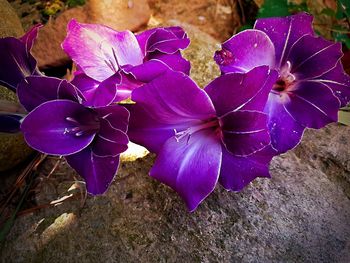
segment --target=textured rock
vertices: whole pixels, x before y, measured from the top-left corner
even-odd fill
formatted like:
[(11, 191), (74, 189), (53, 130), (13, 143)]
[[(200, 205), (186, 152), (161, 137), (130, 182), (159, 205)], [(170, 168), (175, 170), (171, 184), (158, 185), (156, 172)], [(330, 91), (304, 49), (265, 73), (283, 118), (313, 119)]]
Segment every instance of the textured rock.
[(150, 16), (150, 10), (146, 0), (133, 0), (129, 1), (123, 0), (105, 0), (101, 1), (93, 0), (88, 0), (86, 4), (82, 7), (78, 7), (66, 10), (55, 19), (51, 19), (40, 31), (39, 36), (34, 46), (33, 51), (34, 56), (36, 57), (40, 68), (44, 68), (64, 65), (69, 59), (62, 49), (61, 44), (66, 35), (66, 31), (67, 23), (73, 18), (80, 22), (87, 23), (97, 23), (106, 25), (116, 30), (124, 30), (128, 29), (134, 31), (147, 24)]
[[(27, 157), (31, 152), (31, 151), (26, 145), (21, 134), (11, 135), (0, 133), (0, 172), (11, 168)], [(4, 37), (11, 36), (17, 37), (21, 36), (24, 32), (19, 19), (10, 4), (5, 0), (0, 0), (0, 37)], [(0, 87), (0, 99), (12, 101), (17, 101), (16, 96), (14, 93), (1, 86)]]

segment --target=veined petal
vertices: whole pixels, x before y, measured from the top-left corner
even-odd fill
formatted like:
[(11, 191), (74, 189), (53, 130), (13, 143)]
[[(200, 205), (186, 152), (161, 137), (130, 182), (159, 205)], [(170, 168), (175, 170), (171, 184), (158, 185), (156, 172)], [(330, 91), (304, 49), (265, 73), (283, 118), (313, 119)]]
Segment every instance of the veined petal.
[(222, 150), (222, 161), (219, 181), (223, 187), (227, 190), (236, 191), (240, 191), (257, 177), (263, 177), (270, 178), (269, 168), (269, 164), (274, 155), (276, 155), (276, 151), (271, 148), (273, 147), (268, 146), (261, 150), (247, 157), (240, 157), (232, 155), (223, 145)]
[(100, 157), (95, 155), (90, 147), (88, 147), (83, 150), (75, 154), (71, 155), (65, 157), (69, 165), (74, 169), (85, 179), (87, 191), (93, 195), (97, 195), (105, 193), (109, 186), (113, 180), (117, 172), (119, 164), (119, 155), (114, 157)]
[(341, 62), (338, 62), (337, 66), (323, 75), (318, 77), (318, 78), (310, 80), (308, 81), (314, 82), (318, 82), (323, 84), (329, 87), (333, 92), (335, 96), (339, 99), (341, 103), (341, 107), (343, 107), (347, 105), (347, 104), (350, 100), (350, 76), (344, 72), (343, 66), (342, 66)]
[(127, 132), (128, 128), (128, 124), (130, 115), (129, 111), (125, 108), (119, 105), (111, 105), (103, 107), (95, 108), (94, 109), (94, 110), (98, 115), (100, 119), (104, 119), (108, 121), (113, 128), (116, 129), (120, 130), (124, 132)]
[(266, 65), (274, 69), (275, 61), (275, 53), (274, 46), (269, 37), (264, 32), (252, 29), (254, 30), (246, 30), (235, 35), (222, 44), (222, 50), (216, 52), (214, 58), (223, 73), (238, 72), (246, 72), (258, 66)]
[(220, 123), (222, 134), (222, 141), (228, 151), (234, 155), (239, 156), (247, 156), (261, 150), (269, 144), (270, 144), (270, 137), (268, 132), (267, 123), (268, 116), (265, 113), (256, 111), (238, 111), (234, 112), (230, 112), (226, 114), (220, 118)]
[(172, 54), (164, 54), (160, 52), (154, 52), (147, 57), (150, 61), (157, 60), (161, 61), (167, 65), (170, 68), (175, 71), (179, 71), (184, 73), (187, 75), (191, 74), (190, 73), (190, 68), (191, 70), (190, 62), (182, 57), (180, 51), (179, 51)]
[(295, 75), (297, 79), (301, 80), (313, 78), (324, 74), (334, 68), (339, 61), (342, 56), (341, 45), (340, 43), (335, 43), (324, 39), (320, 37), (316, 37), (308, 35), (305, 35), (298, 40), (291, 48), (289, 53), (286, 59), (291, 62), (291, 73)]
[(267, 103), (264, 112), (268, 114), (269, 118), (268, 122), (268, 126), (270, 134), (272, 147), (277, 150), (278, 154), (280, 154), (294, 148), (301, 140), (305, 127), (296, 121), (286, 109), (284, 103), (287, 98), (283, 98), (279, 95), (272, 93), (270, 93), (268, 102)]
[(268, 98), (268, 95), (271, 90), (273, 85), (277, 79), (278, 75), (276, 71), (269, 71), (268, 66), (260, 66), (252, 70), (245, 74), (239, 73), (231, 73), (223, 75), (213, 80), (205, 89), (214, 104), (218, 116), (222, 116), (228, 112), (240, 109), (249, 110), (258, 110), (262, 111)]
[(8, 37), (4, 38), (0, 38), (0, 84), (8, 88), (13, 91), (15, 91), (18, 85), (24, 78), (33, 74), (36, 72), (37, 63), (33, 56), (27, 51), (26, 45), (19, 40), (13, 37)]
[(290, 101), (285, 103), (286, 110), (290, 113), (293, 118), (301, 124), (306, 127), (313, 128), (320, 128), (324, 126), (329, 123), (337, 121), (338, 115), (337, 115), (340, 105), (338, 98), (334, 96), (332, 91), (325, 85), (321, 83), (303, 81), (298, 83), (297, 87), (289, 93)]
[(89, 102), (93, 101), (94, 94), (100, 83), (100, 82), (91, 78), (85, 74), (84, 73), (80, 73), (75, 75), (73, 80), (70, 83), (72, 84), (80, 90), (84, 96), (86, 100), (84, 103), (84, 105), (88, 105), (92, 104)]
[(214, 107), (208, 95), (202, 90), (187, 76), (179, 72), (169, 71), (145, 85), (134, 90), (132, 94), (132, 100), (134, 101), (144, 108), (147, 113), (151, 115), (161, 123), (166, 124), (174, 124), (197, 123), (211, 118), (216, 116)]
[(27, 52), (28, 56), (34, 44), (34, 42), (36, 39), (37, 38), (39, 29), (44, 26), (41, 24), (37, 24), (34, 26), (20, 38), (18, 39), (21, 41), (25, 44)]
[[(25, 140), (32, 148), (45, 153), (55, 155), (69, 155), (80, 151), (89, 145), (92, 141), (98, 128), (96, 121), (96, 114), (89, 109), (75, 102), (67, 100), (56, 100), (46, 102), (37, 107), (24, 118), (21, 127)], [(84, 130), (76, 129), (81, 127), (85, 128)]]
[(64, 80), (52, 77), (40, 76), (29, 76), (19, 83), (17, 90), (17, 94), (19, 99), (21, 103), (27, 111), (31, 111), (38, 106), (43, 103), (51, 100), (62, 99), (66, 99), (71, 100), (77, 102), (81, 102), (83, 99), (83, 95), (71, 84)]
[(160, 151), (153, 167), (150, 173), (151, 176), (174, 189), (185, 201), (189, 210), (194, 211), (201, 202), (213, 191), (218, 180), (220, 170), (222, 153), (220, 141), (210, 129), (195, 132), (190, 138), (183, 138), (178, 140), (173, 137), (168, 140)]
[(295, 42), (304, 35), (314, 35), (312, 27), (312, 16), (306, 13), (301, 13), (287, 17), (269, 18), (261, 18), (256, 21), (254, 28), (260, 30), (264, 32), (268, 35), (275, 47), (276, 63), (276, 67), (282, 66), (286, 61), (285, 57), (289, 52), (290, 49)]
[(65, 51), (80, 67), (86, 74), (94, 79), (102, 82), (117, 72), (120, 66), (128, 64), (133, 66), (142, 64), (143, 60), (143, 57), (141, 49), (134, 35), (129, 31), (118, 32), (108, 27), (95, 24), (84, 24), (71, 20), (68, 25), (68, 34), (62, 45), (62, 46)]

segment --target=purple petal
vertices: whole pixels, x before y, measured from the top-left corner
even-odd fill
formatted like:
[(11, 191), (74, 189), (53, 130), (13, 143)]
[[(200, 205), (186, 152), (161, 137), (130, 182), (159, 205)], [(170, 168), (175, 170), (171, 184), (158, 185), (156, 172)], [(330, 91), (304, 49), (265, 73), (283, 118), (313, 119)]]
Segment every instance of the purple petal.
[(93, 99), (95, 91), (99, 85), (101, 83), (100, 82), (93, 79), (86, 75), (87, 74), (81, 73), (83, 74), (78, 74), (74, 76), (74, 78), (70, 83), (77, 87), (82, 93), (86, 99), (85, 105), (89, 105), (90, 103)]
[(94, 154), (100, 157), (116, 156), (123, 152), (127, 150), (128, 146), (127, 145), (129, 141), (126, 133), (120, 130), (113, 127), (108, 120), (100, 119), (100, 130), (97, 134), (92, 145), (92, 150)]
[(120, 66), (128, 64), (133, 66), (142, 64), (143, 56), (139, 45), (134, 35), (129, 31), (118, 32), (108, 27), (94, 24), (83, 24), (79, 23), (72, 19), (68, 25), (68, 34), (62, 45), (62, 46), (65, 51), (80, 67), (86, 74), (94, 79), (102, 82), (117, 72)]
[(289, 93), (290, 100), (285, 102), (285, 108), (291, 115), (294, 119), (304, 126), (317, 129), (322, 127), (329, 123), (337, 121), (340, 104), (339, 100), (334, 96), (332, 91), (325, 85), (321, 83), (309, 82), (306, 81), (298, 83), (297, 87)]
[(163, 54), (159, 52), (153, 52), (150, 56), (149, 54), (148, 59), (150, 59), (150, 61), (155, 60), (159, 60), (166, 64), (168, 67), (175, 71), (179, 71), (184, 73), (189, 76), (191, 66), (189, 61), (188, 61), (182, 57), (180, 51), (179, 51), (173, 54)]
[(81, 102), (82, 98), (82, 94), (71, 84), (64, 80), (56, 78), (51, 77), (39, 76), (31, 76), (26, 78), (18, 85), (17, 92), (18, 97), (21, 103), (27, 111), (31, 111), (38, 106), (43, 103), (51, 100), (62, 99), (66, 99), (71, 100), (77, 102)]
[(228, 151), (234, 155), (239, 156), (246, 156), (254, 153), (262, 149), (267, 146), (270, 142), (270, 137), (268, 132), (267, 123), (267, 119), (268, 117), (265, 113), (256, 111), (237, 111), (235, 112), (230, 112), (220, 118), (220, 124), (222, 132), (222, 140)]
[(15, 133), (20, 132), (20, 127), (23, 116), (15, 114), (6, 114), (0, 113), (0, 132), (5, 133)]
[(238, 72), (246, 72), (258, 66), (266, 65), (273, 69), (275, 62), (275, 53), (274, 46), (270, 39), (264, 32), (257, 30), (245, 30), (245, 31), (238, 33), (222, 44), (222, 50), (216, 52), (214, 58), (223, 73)]
[(41, 24), (37, 24), (34, 26), (20, 38), (18, 39), (21, 41), (25, 44), (27, 52), (28, 56), (34, 44), (34, 42), (36, 39), (37, 38), (39, 29), (44, 26)]
[(32, 148), (45, 153), (55, 155), (69, 155), (80, 151), (89, 145), (92, 141), (98, 128), (98, 124), (96, 121), (96, 114), (78, 103), (66, 100), (56, 100), (43, 103), (27, 115), (22, 122), (21, 129), (24, 135), (26, 141)]
[(339, 99), (341, 103), (341, 107), (343, 107), (347, 105), (347, 104), (350, 100), (350, 76), (344, 72), (343, 66), (342, 66), (341, 62), (338, 62), (337, 66), (330, 71), (321, 76), (316, 79), (310, 80), (309, 81), (322, 83), (323, 84), (329, 87), (333, 92), (335, 96)]
[(274, 83), (277, 79), (277, 71), (269, 71), (268, 66), (262, 66), (255, 68), (246, 74), (234, 73), (225, 74), (213, 80), (205, 89), (214, 104), (218, 116), (224, 115), (228, 112), (239, 109), (252, 110), (258, 110), (262, 111), (266, 103), (270, 91)]
[(147, 61), (140, 65), (133, 67), (129, 67), (122, 70), (126, 73), (132, 74), (132, 75), (135, 79), (135, 80), (140, 82), (138, 86), (139, 86), (143, 83), (147, 83), (169, 70), (169, 68), (166, 64), (161, 61), (157, 60), (149, 60), (151, 61)]
[(130, 105), (128, 108), (130, 112), (130, 121), (129, 126), (128, 135), (131, 141), (144, 146), (151, 152), (158, 153), (162, 147), (165, 142), (171, 137), (175, 135), (176, 125), (166, 124), (161, 123), (150, 114), (142, 107), (138, 104)]
[(222, 147), (222, 161), (219, 181), (226, 190), (240, 191), (257, 177), (263, 177), (270, 178), (269, 169), (269, 164), (272, 158), (277, 153), (269, 145), (262, 150), (254, 154), (247, 157), (238, 157), (233, 155), (227, 151), (225, 147)]
[(277, 18), (262, 18), (257, 20), (255, 24), (254, 28), (262, 31), (266, 33), (269, 37), (273, 43), (275, 47), (276, 61), (276, 67), (279, 67), (285, 63), (285, 57), (289, 52), (290, 49), (295, 42), (304, 35), (313, 35), (312, 22), (312, 16), (306, 13), (300, 13), (292, 16)]
[(279, 154), (283, 153), (289, 150), (294, 148), (300, 141), (302, 137), (305, 127), (298, 123), (290, 114), (286, 109), (283, 102), (284, 100), (278, 94), (271, 93), (268, 100), (265, 110), (269, 117), (268, 124), (271, 140), (272, 147), (277, 150)]
[(128, 127), (129, 117), (130, 116), (129, 111), (125, 108), (119, 105), (109, 105), (111, 106), (107, 106), (98, 108), (94, 108), (94, 112), (95, 110), (100, 118), (107, 120), (114, 129), (116, 129), (120, 130), (124, 132), (127, 132)]
[(184, 125), (201, 122), (201, 120), (207, 120), (215, 116), (215, 111), (212, 103), (208, 95), (201, 89), (187, 76), (181, 72), (168, 71), (163, 75), (155, 79), (151, 82), (133, 91), (132, 96), (132, 100), (139, 104), (145, 111), (160, 123), (174, 125), (179, 124)]
[(159, 28), (153, 32), (154, 33), (149, 36), (146, 46), (146, 51), (149, 53), (157, 51), (168, 54), (173, 54), (181, 49), (183, 49), (187, 48), (190, 43), (190, 41), (184, 33), (183, 38), (179, 38), (178, 35), (174, 34), (172, 31), (160, 28)]
[(151, 176), (174, 189), (185, 201), (189, 210), (194, 211), (197, 207), (214, 189), (218, 179), (221, 163), (221, 145), (219, 140), (211, 131), (207, 129), (195, 133), (191, 135), (190, 139), (184, 138), (178, 141), (174, 137), (169, 139), (165, 144), (159, 154), (150, 173)]
[(36, 67), (37, 63), (31, 54), (27, 52), (26, 45), (19, 40), (15, 38), (11, 37), (1, 38), (0, 39), (0, 84), (14, 91), (16, 90), (17, 86), (24, 78), (33, 74), (36, 72)]
[(336, 43), (317, 37), (306, 35), (298, 40), (292, 47), (288, 56), (287, 55), (287, 60), (290, 61), (292, 66), (291, 73), (295, 74), (296, 78), (301, 80), (306, 79), (313, 78), (322, 75), (332, 69), (339, 61), (342, 56), (341, 45), (340, 43)]
[(119, 164), (119, 156), (111, 157), (100, 157), (95, 155), (90, 147), (88, 147), (83, 150), (75, 154), (71, 155), (65, 157), (69, 165), (74, 169), (85, 179), (86, 183), (86, 187), (88, 192), (93, 195), (97, 195), (105, 193), (109, 186), (113, 180), (117, 172)]

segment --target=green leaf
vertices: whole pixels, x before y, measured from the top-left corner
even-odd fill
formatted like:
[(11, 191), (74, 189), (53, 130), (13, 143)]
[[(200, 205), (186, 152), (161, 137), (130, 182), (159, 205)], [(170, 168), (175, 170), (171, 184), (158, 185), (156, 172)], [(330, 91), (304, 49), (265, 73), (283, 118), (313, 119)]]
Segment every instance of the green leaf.
[(350, 1), (348, 0), (338, 0), (338, 9), (342, 10), (342, 11), (348, 19), (349, 17), (350, 19)]
[(263, 4), (259, 10), (258, 14), (258, 18), (271, 17), (286, 16), (290, 15), (290, 13), (288, 7), (288, 1), (286, 0), (265, 0), (264, 4)]
[(326, 8), (322, 10), (321, 13), (322, 14), (332, 17), (335, 17), (336, 16), (336, 12), (332, 9), (330, 8)]

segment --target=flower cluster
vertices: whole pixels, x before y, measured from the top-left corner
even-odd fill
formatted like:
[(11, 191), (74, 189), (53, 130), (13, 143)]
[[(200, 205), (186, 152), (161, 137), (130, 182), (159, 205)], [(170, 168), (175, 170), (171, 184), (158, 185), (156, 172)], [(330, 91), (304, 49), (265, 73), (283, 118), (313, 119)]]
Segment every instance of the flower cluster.
[[(218, 181), (226, 190), (239, 191), (257, 177), (269, 177), (269, 163), (273, 157), (295, 147), (300, 141), (305, 128), (320, 128), (331, 122), (336, 122), (338, 109), (350, 102), (350, 77), (344, 72), (340, 60), (342, 56), (341, 45), (316, 36), (312, 28), (312, 17), (304, 12), (290, 17), (258, 19), (253, 29), (237, 34), (222, 44), (222, 49), (216, 52), (214, 58), (223, 73), (202, 89), (189, 77), (190, 63), (181, 56), (180, 51), (188, 47), (189, 39), (181, 27), (168, 27), (151, 29), (135, 35), (129, 31), (117, 32), (103, 25), (82, 24), (72, 20), (68, 25), (68, 34), (61, 46), (78, 66), (71, 81), (44, 76), (37, 68), (36, 62), (30, 51), (40, 26), (35, 27), (20, 39), (12, 38), (0, 38), (0, 83), (17, 93), (20, 103), (27, 112), (26, 116), (0, 111), (0, 131), (14, 132), (20, 129), (29, 145), (38, 151), (49, 154), (64, 156), (69, 164), (85, 179), (88, 192), (95, 194), (104, 193), (117, 172), (120, 154), (126, 150), (129, 140), (142, 145), (158, 155), (149, 175), (177, 191), (192, 212), (213, 191)], [(126, 99), (132, 99), (132, 104), (119, 104)]]

